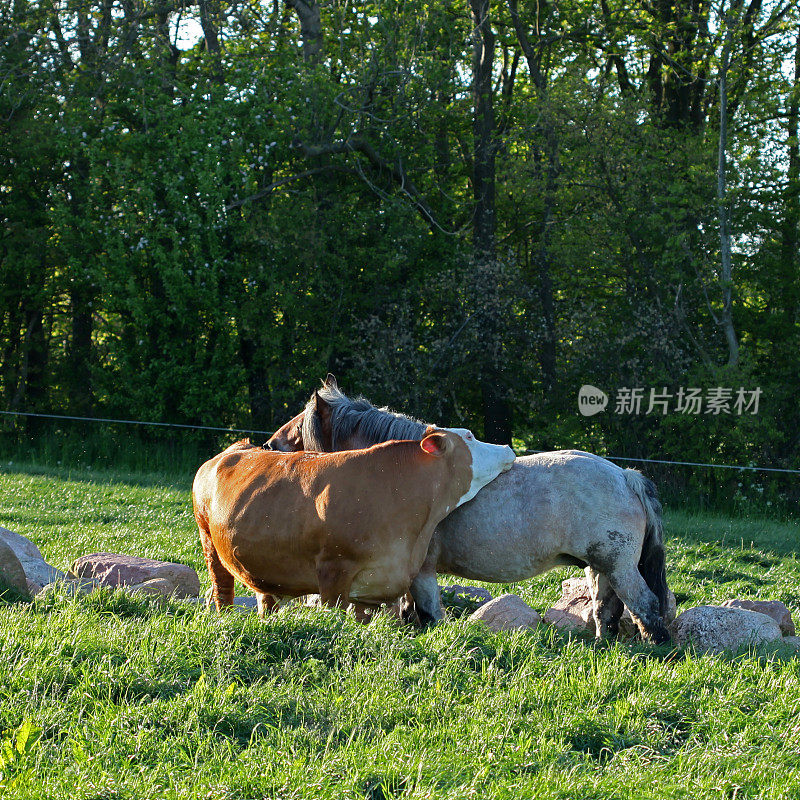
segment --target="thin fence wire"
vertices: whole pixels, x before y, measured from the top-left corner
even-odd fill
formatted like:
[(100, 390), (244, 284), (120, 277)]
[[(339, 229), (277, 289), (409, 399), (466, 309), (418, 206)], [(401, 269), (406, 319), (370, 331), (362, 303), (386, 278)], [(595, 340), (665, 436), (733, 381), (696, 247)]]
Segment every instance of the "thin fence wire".
[(19, 416), (49, 419), (107, 423), (131, 425), (161, 427), (234, 433), (255, 433), (261, 435), (271, 436), (275, 431), (264, 431), (252, 428), (232, 428), (173, 423), (117, 419), (113, 418), (103, 418), (61, 415), (27, 412), (0, 411), (0, 414), (10, 416)]
[[(229, 433), (250, 433), (262, 435), (269, 437), (273, 435), (274, 431), (267, 431), (251, 428), (232, 428), (185, 424), (106, 418), (61, 415), (27, 412), (0, 411), (0, 415), (75, 421), (172, 428)], [(800, 469), (793, 469), (746, 465), (734, 465), (628, 457), (612, 456), (603, 456), (611, 461), (617, 461), (701, 467), (742, 471), (756, 471), (800, 475)], [(517, 455), (527, 455), (543, 453), (549, 451), (535, 450), (525, 450)]]
[[(741, 471), (745, 470), (795, 474), (800, 474), (800, 470), (793, 469), (753, 466), (748, 466), (704, 463), (700, 462), (676, 461), (628, 457), (621, 457), (608, 455), (603, 457), (610, 461), (621, 461), (649, 463), (703, 467), (707, 467), (721, 469), (729, 469)], [(525, 450), (521, 455), (537, 454), (547, 452), (540, 450)]]

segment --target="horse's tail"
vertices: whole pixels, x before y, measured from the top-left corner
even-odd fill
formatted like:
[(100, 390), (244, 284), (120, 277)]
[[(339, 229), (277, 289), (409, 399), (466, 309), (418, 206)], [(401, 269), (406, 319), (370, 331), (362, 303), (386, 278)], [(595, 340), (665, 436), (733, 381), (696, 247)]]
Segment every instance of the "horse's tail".
[(663, 535), (662, 509), (655, 484), (637, 470), (628, 468), (624, 470), (626, 483), (639, 499), (646, 513), (646, 525), (642, 551), (638, 565), (638, 569), (648, 586), (658, 598), (661, 616), (665, 619), (668, 611), (668, 592)]

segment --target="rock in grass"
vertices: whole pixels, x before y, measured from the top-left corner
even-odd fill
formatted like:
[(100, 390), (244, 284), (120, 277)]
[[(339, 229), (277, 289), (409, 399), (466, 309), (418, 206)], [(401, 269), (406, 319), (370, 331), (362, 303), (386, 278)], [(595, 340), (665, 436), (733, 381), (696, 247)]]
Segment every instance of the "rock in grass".
[(27, 579), (24, 570), (20, 561), (13, 549), (0, 538), (0, 593), (5, 589), (11, 589), (15, 593), (25, 598), (30, 597)]
[(541, 616), (518, 596), (513, 594), (504, 594), (482, 606), (470, 615), (469, 619), (480, 621), (495, 631), (524, 629), (536, 627), (541, 621)]
[(445, 586), (440, 589), (443, 605), (452, 608), (463, 610), (476, 610), (493, 599), (491, 593), (484, 588), (455, 584)]
[(679, 615), (669, 628), (676, 645), (680, 647), (692, 647), (699, 652), (721, 653), (725, 651), (736, 651), (744, 647), (782, 639), (780, 627), (776, 621), (767, 615), (745, 609), (716, 606), (699, 606), (688, 610)]
[(253, 595), (251, 596), (245, 596), (235, 597), (233, 606), (235, 610), (243, 612), (253, 612), (257, 611), (257, 598)]
[[(194, 569), (185, 565), (115, 553), (96, 553), (81, 557), (74, 562), (70, 571), (76, 577), (94, 579), (103, 585), (111, 587), (139, 587), (155, 579), (164, 579), (172, 585), (168, 594), (181, 598), (199, 596), (200, 586), (198, 575)], [(164, 594), (163, 588), (159, 588), (157, 593)]]
[(545, 623), (557, 627), (595, 634), (596, 627), (592, 612), (593, 606), (586, 577), (575, 577), (562, 581), (562, 597), (549, 609), (545, 612), (544, 619)]
[[(236, 596), (233, 600), (232, 610), (243, 612), (257, 612), (257, 598), (253, 595), (246, 595), (244, 596)], [(204, 600), (197, 602), (203, 602), (207, 609), (212, 610), (216, 609), (213, 597), (213, 591), (210, 589), (205, 592)]]
[(794, 623), (792, 619), (791, 614), (787, 606), (778, 600), (766, 601), (747, 599), (731, 599), (723, 602), (720, 606), (728, 608), (740, 608), (761, 613), (771, 617), (777, 622), (784, 636), (794, 636), (796, 632)]
[(36, 545), (25, 537), (0, 526), (0, 540), (13, 550), (25, 573), (27, 581), (38, 586), (43, 586), (56, 581), (61, 580), (65, 577), (65, 573), (47, 563)]

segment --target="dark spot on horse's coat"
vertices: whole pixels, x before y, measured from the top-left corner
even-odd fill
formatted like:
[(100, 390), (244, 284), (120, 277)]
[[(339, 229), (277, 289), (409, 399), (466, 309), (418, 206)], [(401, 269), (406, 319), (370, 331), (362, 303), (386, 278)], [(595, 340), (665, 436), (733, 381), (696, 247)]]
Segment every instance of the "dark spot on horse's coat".
[(605, 574), (610, 574), (623, 556), (630, 548), (632, 542), (630, 533), (614, 530), (606, 530), (607, 541), (594, 543), (587, 548), (587, 555), (590, 566)]
[(607, 530), (608, 539), (610, 544), (610, 550), (618, 555), (625, 551), (629, 551), (634, 542), (635, 538), (637, 542), (639, 538), (634, 536), (630, 532), (626, 532), (614, 530)]
[(615, 549), (611, 546), (597, 543), (593, 543), (587, 547), (587, 560), (590, 566), (599, 572), (607, 575), (612, 571), (617, 559), (616, 558), (619, 552), (619, 548)]

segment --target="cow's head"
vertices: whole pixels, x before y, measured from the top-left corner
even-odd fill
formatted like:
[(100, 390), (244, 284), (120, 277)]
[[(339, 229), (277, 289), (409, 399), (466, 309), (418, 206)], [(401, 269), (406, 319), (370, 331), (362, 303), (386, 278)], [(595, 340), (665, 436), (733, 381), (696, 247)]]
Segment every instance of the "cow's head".
[(451, 429), (430, 427), (420, 445), (426, 453), (443, 455), (453, 452), (453, 457), (469, 465), (471, 477), (468, 489), (458, 500), (454, 507), (458, 507), (475, 497), (478, 491), (500, 474), (510, 469), (516, 457), (512, 449), (504, 445), (498, 445), (477, 441), (470, 430), (459, 428)]

